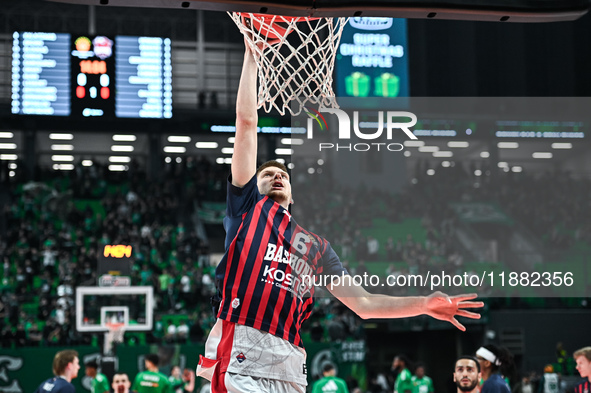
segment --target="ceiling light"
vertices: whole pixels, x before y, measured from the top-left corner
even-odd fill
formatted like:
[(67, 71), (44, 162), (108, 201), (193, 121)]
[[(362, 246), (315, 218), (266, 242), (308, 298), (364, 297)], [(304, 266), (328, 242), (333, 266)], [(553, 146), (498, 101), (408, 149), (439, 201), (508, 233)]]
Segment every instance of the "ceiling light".
[(11, 132), (0, 132), (0, 138), (13, 138), (14, 134)]
[(558, 143), (552, 143), (551, 146), (554, 149), (572, 149), (572, 143), (560, 143), (556, 142)]
[(516, 149), (519, 147), (519, 143), (517, 142), (500, 142), (496, 144), (499, 149)]
[(93, 164), (92, 160), (83, 160), (82, 163), (82, 165), (88, 167), (88, 166), (92, 166)]
[(111, 156), (108, 158), (109, 162), (118, 163), (127, 163), (131, 162), (131, 158), (127, 156)]
[(465, 148), (469, 147), (469, 142), (465, 141), (449, 141), (447, 145), (451, 148)]
[(511, 168), (512, 172), (517, 173), (519, 173), (523, 171), (523, 168), (520, 166), (514, 166)]
[(484, 151), (480, 153), (480, 157), (483, 158), (488, 158), (490, 157), (490, 153), (486, 151)]
[(0, 143), (0, 149), (11, 150), (13, 150), (17, 148), (17, 145), (14, 143)]
[(425, 143), (424, 141), (416, 140), (408, 140), (403, 143), (405, 147), (421, 147), (425, 145)]
[(52, 161), (74, 161), (74, 156), (70, 155), (52, 155), (51, 157)]
[(554, 155), (550, 152), (534, 152), (532, 155), (533, 158), (540, 159), (551, 159), (553, 156)]
[(293, 154), (293, 150), (289, 148), (276, 148), (275, 150), (275, 154), (280, 155), (289, 155)]
[(136, 141), (137, 137), (134, 135), (123, 135), (119, 134), (117, 135), (113, 135), (112, 137), (113, 141), (126, 142), (131, 142)]
[(74, 146), (70, 144), (53, 144), (55, 145), (51, 145), (51, 150), (65, 151), (69, 151), (74, 150)]
[(279, 141), (283, 144), (288, 145), (302, 145), (304, 144), (304, 140), (300, 138), (283, 138)]
[(418, 150), (419, 152), (432, 153), (439, 151), (439, 147), (437, 146), (422, 146), (418, 148)]
[(451, 151), (437, 151), (433, 153), (433, 157), (444, 157), (446, 158), (453, 157), (453, 152)]
[(191, 142), (191, 138), (188, 136), (168, 136), (168, 142), (173, 143), (187, 143)]
[(218, 147), (218, 143), (216, 142), (196, 142), (195, 147), (201, 149), (214, 149)]
[(59, 133), (53, 133), (49, 134), (49, 139), (56, 140), (71, 140), (74, 138), (73, 134)]
[(221, 149), (222, 154), (233, 154), (234, 150), (234, 149), (230, 147), (226, 147)]
[(181, 154), (186, 152), (186, 148), (182, 146), (166, 146), (162, 149), (166, 153), (174, 153)]
[(52, 168), (55, 170), (72, 170), (74, 169), (74, 165), (72, 164), (53, 164)]
[(127, 170), (127, 166), (123, 165), (109, 165), (108, 168), (109, 171), (125, 171)]
[(130, 152), (134, 151), (134, 147), (129, 145), (112, 145), (111, 148), (112, 151), (117, 152)]

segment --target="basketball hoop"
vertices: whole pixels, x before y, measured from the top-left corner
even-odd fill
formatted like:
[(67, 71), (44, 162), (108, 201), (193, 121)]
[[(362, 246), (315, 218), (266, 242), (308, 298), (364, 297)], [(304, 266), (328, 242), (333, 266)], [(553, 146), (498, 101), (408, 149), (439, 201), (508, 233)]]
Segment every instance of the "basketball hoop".
[(116, 343), (122, 343), (124, 338), (125, 328), (125, 323), (106, 323), (105, 325), (108, 330), (105, 334), (104, 347), (104, 355), (113, 355), (114, 345)]
[[(338, 108), (332, 88), (334, 64), (336, 52), (343, 30), (349, 18), (312, 18), (277, 16), (246, 13), (229, 13), (243, 35), (254, 55), (258, 70), (259, 84), (257, 103), (258, 108), (263, 107), (268, 114), (274, 107), (282, 116), (287, 109), (294, 116), (299, 114), (307, 102), (327, 107)], [(291, 101), (297, 102), (290, 106)]]

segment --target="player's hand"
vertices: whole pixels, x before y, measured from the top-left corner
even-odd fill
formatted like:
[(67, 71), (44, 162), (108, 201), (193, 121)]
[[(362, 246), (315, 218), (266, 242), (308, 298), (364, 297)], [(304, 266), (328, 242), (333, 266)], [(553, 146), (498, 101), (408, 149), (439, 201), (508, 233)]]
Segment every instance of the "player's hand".
[(480, 314), (465, 310), (469, 308), (480, 308), (484, 306), (484, 303), (480, 301), (468, 301), (477, 298), (478, 294), (468, 294), (452, 296), (449, 296), (441, 292), (436, 292), (425, 298), (426, 314), (436, 319), (450, 322), (460, 330), (465, 332), (466, 328), (455, 318), (459, 316), (475, 319), (480, 319)]

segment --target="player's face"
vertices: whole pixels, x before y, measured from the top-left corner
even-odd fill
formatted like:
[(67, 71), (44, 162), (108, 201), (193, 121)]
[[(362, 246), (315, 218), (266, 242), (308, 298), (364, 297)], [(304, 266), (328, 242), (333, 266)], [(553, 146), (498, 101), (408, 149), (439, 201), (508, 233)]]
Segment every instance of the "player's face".
[(278, 167), (271, 166), (262, 170), (259, 174), (257, 180), (257, 185), (261, 194), (268, 196), (275, 201), (280, 204), (286, 201), (289, 203), (291, 202), (291, 187), (289, 175)]
[(131, 385), (127, 375), (125, 374), (115, 374), (113, 378), (113, 381), (112, 385), (114, 392), (115, 393), (123, 393), (127, 392), (130, 388)]
[(480, 378), (480, 374), (478, 371), (477, 365), (475, 361), (468, 359), (461, 359), (456, 362), (454, 374), (453, 375), (454, 381), (459, 390), (463, 392), (469, 392), (475, 389), (479, 382)]
[(85, 372), (86, 376), (93, 378), (96, 376), (97, 372), (97, 370), (91, 367), (85, 367)]
[(418, 367), (415, 372), (415, 375), (419, 378), (423, 378), (424, 374), (425, 376), (424, 368), (422, 367)]
[(583, 378), (591, 378), (591, 361), (590, 361), (584, 356), (580, 356), (576, 358), (576, 368), (577, 370)]
[(73, 361), (67, 365), (70, 367), (71, 374), (71, 378), (73, 379), (77, 377), (80, 369), (80, 366), (78, 357), (75, 357)]

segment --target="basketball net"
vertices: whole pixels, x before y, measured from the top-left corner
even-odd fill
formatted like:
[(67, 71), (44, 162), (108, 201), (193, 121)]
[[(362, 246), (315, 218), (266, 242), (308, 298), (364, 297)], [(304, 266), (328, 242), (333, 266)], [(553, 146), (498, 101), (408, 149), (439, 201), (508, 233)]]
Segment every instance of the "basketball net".
[[(242, 13), (229, 13), (241, 32), (245, 37), (257, 64), (259, 84), (257, 102), (258, 108), (263, 107), (268, 114), (274, 108), (283, 116), (286, 110), (295, 116), (299, 114), (307, 102), (326, 107), (338, 108), (332, 87), (335, 56), (343, 30), (349, 18), (302, 18)], [(279, 40), (277, 44), (269, 45), (268, 40)]]
[(123, 342), (125, 330), (125, 324), (121, 323), (109, 323), (105, 325), (109, 331), (105, 333), (105, 336), (103, 352), (105, 356), (109, 356), (114, 355), (114, 344)]

